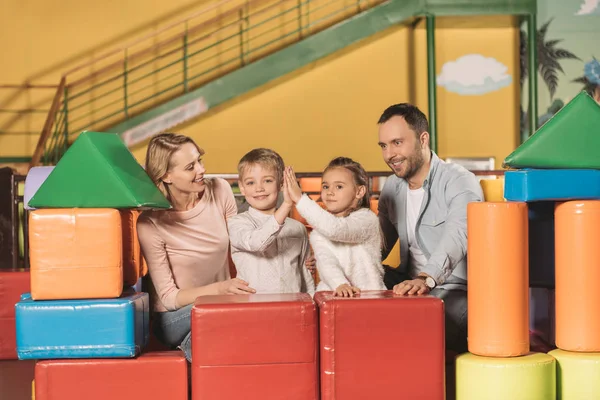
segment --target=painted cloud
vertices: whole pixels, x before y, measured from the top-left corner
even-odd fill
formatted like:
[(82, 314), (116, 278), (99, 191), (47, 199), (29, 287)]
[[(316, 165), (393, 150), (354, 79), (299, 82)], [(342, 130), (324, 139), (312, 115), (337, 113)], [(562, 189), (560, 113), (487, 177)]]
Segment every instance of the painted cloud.
[(575, 15), (581, 15), (600, 14), (600, 0), (584, 0), (580, 7), (579, 11), (576, 12)]
[(437, 84), (444, 87), (449, 91), (463, 95), (480, 95), (498, 90), (509, 85), (512, 81), (511, 75), (507, 74), (507, 67), (500, 62), (493, 58), (483, 56), (479, 54), (469, 54), (461, 57), (454, 61), (449, 61), (443, 65), (441, 73), (437, 78)]

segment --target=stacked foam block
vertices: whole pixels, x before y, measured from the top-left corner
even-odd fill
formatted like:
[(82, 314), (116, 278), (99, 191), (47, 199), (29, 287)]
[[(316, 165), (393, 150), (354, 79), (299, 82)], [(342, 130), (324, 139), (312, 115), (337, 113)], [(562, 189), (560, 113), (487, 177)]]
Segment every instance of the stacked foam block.
[[(335, 298), (331, 292), (318, 292), (313, 300), (308, 294), (204, 296), (197, 299), (192, 309), (192, 400), (228, 399), (238, 397), (241, 392), (245, 399), (338, 400), (357, 400), (386, 398), (444, 400), (444, 312), (442, 300), (430, 296), (416, 297), (395, 296), (389, 291), (368, 291), (355, 298)], [(381, 340), (393, 331), (394, 342)]]
[[(600, 236), (600, 163), (595, 150), (600, 143), (600, 106), (583, 91), (569, 103), (505, 160), (505, 165), (514, 169), (505, 173), (504, 203), (474, 203), (468, 205), (469, 319), (469, 353), (457, 357), (457, 399), (591, 399), (600, 397), (600, 386), (596, 378), (600, 373), (600, 294), (595, 285), (600, 276), (600, 249), (597, 243)], [(530, 305), (527, 290), (530, 283), (543, 287), (556, 287), (556, 344), (558, 349), (548, 353), (531, 353), (527, 326)]]
[(22, 294), (16, 306), (16, 338), (18, 359), (38, 361), (35, 368), (35, 399), (125, 399), (131, 397), (127, 387), (135, 382), (138, 395), (149, 399), (160, 394), (172, 399), (187, 399), (187, 364), (181, 352), (142, 353), (149, 338), (149, 296), (132, 288), (146, 272), (136, 235), (136, 222), (140, 209), (146, 207), (169, 207), (168, 202), (155, 187), (117, 135), (88, 132), (81, 134), (54, 169), (31, 169), (26, 182), (32, 196), (27, 202), (29, 208), (30, 278), (31, 292)]

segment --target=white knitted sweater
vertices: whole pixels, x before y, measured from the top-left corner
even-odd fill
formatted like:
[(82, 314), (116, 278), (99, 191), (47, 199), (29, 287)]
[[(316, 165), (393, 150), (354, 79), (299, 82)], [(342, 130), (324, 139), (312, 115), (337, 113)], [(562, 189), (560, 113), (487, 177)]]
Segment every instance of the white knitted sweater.
[(383, 280), (384, 271), (381, 262), (381, 245), (382, 241), (378, 218), (371, 210), (364, 208), (358, 210), (345, 217), (337, 217), (322, 208), (315, 202), (304, 194), (296, 206), (298, 211), (313, 228), (310, 237), (310, 243), (313, 249), (317, 263), (317, 269), (321, 280), (317, 287), (317, 291), (334, 290), (339, 286), (346, 283), (357, 287), (362, 290), (386, 290)]

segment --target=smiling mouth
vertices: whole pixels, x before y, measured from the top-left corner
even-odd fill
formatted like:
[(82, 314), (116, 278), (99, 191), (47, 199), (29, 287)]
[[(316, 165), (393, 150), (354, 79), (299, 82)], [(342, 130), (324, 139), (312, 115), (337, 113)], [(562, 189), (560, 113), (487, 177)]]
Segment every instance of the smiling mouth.
[(389, 162), (389, 166), (390, 165), (394, 168), (398, 168), (406, 161), (404, 160), (400, 161)]
[(203, 177), (201, 178), (196, 179), (192, 182), (197, 183), (202, 183), (204, 179)]
[(263, 196), (255, 196), (254, 199), (259, 200), (263, 200), (267, 198), (269, 196), (265, 195), (261, 195)]

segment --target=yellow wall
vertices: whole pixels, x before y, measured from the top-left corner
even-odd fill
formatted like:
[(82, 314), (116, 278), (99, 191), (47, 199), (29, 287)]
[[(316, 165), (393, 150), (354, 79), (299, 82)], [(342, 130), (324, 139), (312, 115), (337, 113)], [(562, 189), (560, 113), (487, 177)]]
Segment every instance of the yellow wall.
[[(314, 64), (275, 84), (218, 108), (204, 117), (175, 129), (194, 138), (208, 152), (205, 160), (208, 171), (214, 173), (232, 173), (243, 154), (254, 147), (270, 147), (280, 152), (286, 161), (300, 171), (321, 171), (332, 157), (343, 155), (357, 159), (370, 171), (386, 170), (377, 145), (377, 119), (386, 106), (399, 102), (410, 101), (410, 84), (415, 86), (415, 102), (427, 114), (427, 91), (425, 30), (419, 27), (415, 33), (415, 78), (409, 78), (408, 27), (397, 27), (328, 59)], [(512, 84), (497, 91), (480, 96), (461, 96), (438, 86), (438, 110), (439, 154), (443, 157), (495, 157), (498, 169), (504, 157), (517, 146), (518, 108), (518, 80)], [(509, 75), (517, 76), (518, 48), (518, 31), (512, 17), (470, 19), (439, 18), (436, 36), (438, 74), (444, 63), (467, 53), (476, 53), (495, 58), (507, 66)], [(135, 156), (143, 163), (145, 146), (132, 149)]]
[[(58, 84), (61, 75), (69, 69), (103, 54), (146, 33), (150, 33), (203, 7), (209, 0), (130, 0), (124, 1), (116, 0), (94, 1), (66, 0), (51, 1), (45, 0), (2, 0), (0, 8), (0, 47), (4, 61), (0, 65), (0, 84), (19, 84), (27, 82), (35, 84)], [(55, 90), (45, 89), (28, 90), (0, 89), (0, 109), (21, 109), (27, 107), (48, 107)], [(40, 134), (18, 135), (0, 134), (0, 156), (30, 156)], [(11, 117), (0, 113), (0, 131), (41, 131), (45, 115), (38, 115), (15, 123)]]
[[(414, 68), (410, 68), (409, 33), (407, 27), (397, 27), (326, 59), (313, 64), (277, 82), (215, 109), (202, 118), (174, 129), (192, 136), (207, 150), (206, 162), (210, 172), (233, 172), (240, 157), (253, 147), (266, 146), (277, 150), (300, 171), (320, 171), (332, 157), (342, 155), (357, 158), (368, 170), (386, 170), (377, 146), (377, 118), (385, 107), (396, 102), (415, 101), (427, 114), (425, 32), (421, 25), (415, 32)], [(0, 65), (1, 83), (56, 83), (66, 69), (97, 56), (146, 32), (151, 32), (202, 7), (211, 0), (200, 1), (180, 0), (170, 2), (139, 0), (93, 3), (68, 0), (50, 3), (40, 0), (24, 3), (13, 0), (6, 0), (0, 15), (0, 46), (9, 62)], [(514, 80), (510, 86), (482, 96), (461, 96), (438, 86), (438, 104), (439, 152), (441, 156), (495, 156), (498, 168), (504, 157), (517, 146), (518, 108), (518, 28), (511, 17), (477, 18), (437, 18), (437, 73), (445, 63), (467, 53), (477, 53), (497, 59), (507, 66)], [(24, 92), (0, 90), (0, 108), (33, 106), (53, 96), (48, 90)], [(0, 157), (30, 155), (37, 141), (37, 135), (26, 136), (0, 134)], [(0, 130), (35, 130), (41, 127), (45, 114), (25, 122), (27, 126), (7, 125), (5, 116), (0, 116)], [(133, 148), (134, 155), (143, 162), (145, 147)], [(411, 85), (415, 87), (411, 100)]]

